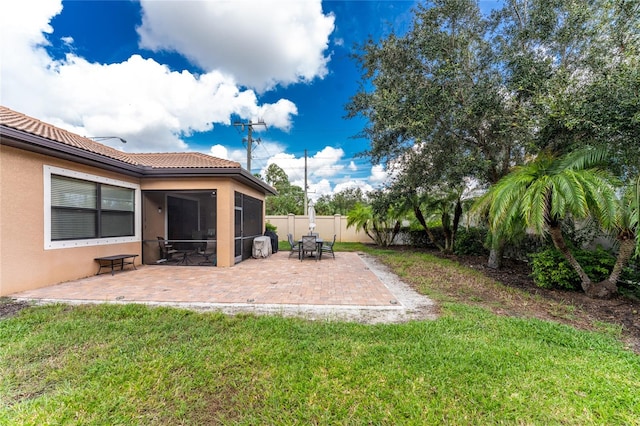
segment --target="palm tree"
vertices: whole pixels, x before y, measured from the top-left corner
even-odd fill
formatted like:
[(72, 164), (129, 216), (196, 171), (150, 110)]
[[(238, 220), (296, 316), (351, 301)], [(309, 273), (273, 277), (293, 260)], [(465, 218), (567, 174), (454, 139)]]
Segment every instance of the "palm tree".
[(377, 245), (385, 247), (391, 245), (399, 231), (401, 226), (398, 214), (390, 206), (384, 214), (375, 214), (372, 207), (358, 202), (355, 207), (347, 213), (347, 229), (355, 225), (356, 231), (363, 230)]
[(479, 202), (478, 206), (488, 205), (489, 226), (496, 241), (520, 233), (523, 227), (537, 235), (549, 235), (554, 245), (564, 256), (580, 277), (582, 288), (588, 295), (606, 297), (617, 291), (617, 287), (601, 289), (606, 283), (594, 284), (573, 255), (566, 243), (561, 227), (562, 220), (570, 216), (576, 219), (583, 219), (590, 216), (596, 219), (606, 228), (611, 227), (616, 217), (617, 207), (612, 175), (598, 167), (606, 158), (606, 151), (586, 149), (578, 151), (560, 158), (548, 153), (541, 153), (534, 161), (516, 168), (492, 187), (489, 191)]
[[(412, 214), (425, 232), (430, 242), (438, 248), (441, 252), (445, 252), (445, 247), (439, 242), (428, 222), (430, 216), (428, 211), (428, 217), (424, 217), (423, 208), (431, 199), (429, 194), (418, 194), (417, 190), (409, 185), (396, 184), (395, 188), (389, 193), (395, 196), (394, 202), (399, 214), (410, 218)], [(382, 201), (391, 204), (386, 199)]]
[(601, 287), (609, 288), (615, 287), (624, 267), (634, 254), (640, 255), (640, 238), (638, 238), (638, 227), (640, 223), (640, 175), (632, 185), (628, 186), (626, 191), (622, 195), (619, 201), (620, 204), (613, 223), (611, 224), (611, 228), (619, 245), (617, 258), (613, 268), (608, 278), (603, 283), (599, 283)]
[(421, 198), (420, 212), (422, 216), (422, 210), (429, 215), (425, 221), (424, 217), (420, 220), (422, 226), (427, 230), (427, 221), (435, 220), (440, 222), (444, 236), (444, 246), (436, 244), (440, 251), (450, 254), (454, 252), (455, 248), (455, 242), (459, 224), (463, 213), (463, 206), (466, 201), (463, 197), (464, 191), (464, 187), (453, 187), (445, 191), (435, 191), (431, 194), (426, 194)]

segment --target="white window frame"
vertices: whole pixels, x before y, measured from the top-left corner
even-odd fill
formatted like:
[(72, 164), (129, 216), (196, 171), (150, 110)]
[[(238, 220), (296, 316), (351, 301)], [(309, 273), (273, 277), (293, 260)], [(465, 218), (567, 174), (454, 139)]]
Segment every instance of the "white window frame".
[[(93, 246), (119, 244), (133, 242), (141, 242), (141, 192), (140, 185), (129, 182), (104, 177), (53, 166), (44, 165), (44, 171), (43, 173), (44, 181), (44, 249), (46, 250)], [(51, 175), (59, 175), (82, 180), (132, 189), (135, 191), (134, 198), (134, 236), (99, 238), (57, 241), (52, 241), (51, 236)]]

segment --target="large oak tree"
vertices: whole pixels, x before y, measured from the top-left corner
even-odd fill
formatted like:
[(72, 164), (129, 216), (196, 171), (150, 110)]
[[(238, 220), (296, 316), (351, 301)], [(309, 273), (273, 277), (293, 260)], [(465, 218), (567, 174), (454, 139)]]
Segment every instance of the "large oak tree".
[[(372, 144), (366, 154), (375, 163), (382, 163), (395, 170), (402, 183), (396, 187), (422, 194), (447, 185), (455, 187), (469, 177), (488, 186), (494, 184), (513, 167), (543, 151), (556, 155), (563, 155), (586, 145), (608, 148), (617, 167), (612, 169), (621, 179), (636, 176), (640, 159), (640, 61), (640, 3), (630, 0), (506, 0), (503, 8), (488, 17), (482, 16), (473, 0), (434, 0), (417, 7), (412, 28), (404, 35), (393, 34), (380, 41), (369, 40), (356, 56), (363, 70), (362, 85), (347, 106), (348, 117), (363, 116), (368, 123), (361, 135), (369, 139)], [(490, 266), (499, 266), (501, 241), (494, 240)]]

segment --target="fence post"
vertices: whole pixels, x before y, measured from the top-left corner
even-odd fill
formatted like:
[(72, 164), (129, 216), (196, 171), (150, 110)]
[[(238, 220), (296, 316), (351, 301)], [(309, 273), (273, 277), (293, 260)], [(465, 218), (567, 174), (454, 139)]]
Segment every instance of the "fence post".
[(295, 215), (291, 213), (289, 213), (287, 217), (287, 234), (291, 234), (295, 237)]
[(341, 230), (342, 228), (341, 224), (342, 216), (339, 214), (335, 214), (334, 217), (333, 225), (334, 229), (334, 234), (336, 234), (336, 240), (340, 242), (342, 242), (342, 234)]

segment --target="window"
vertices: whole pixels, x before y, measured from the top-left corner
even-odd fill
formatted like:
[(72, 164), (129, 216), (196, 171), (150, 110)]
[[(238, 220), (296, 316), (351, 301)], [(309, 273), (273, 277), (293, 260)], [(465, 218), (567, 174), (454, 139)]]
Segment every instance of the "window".
[(93, 238), (97, 237), (97, 184), (93, 182), (86, 182), (60, 176), (51, 175), (51, 239), (55, 240)]
[(139, 187), (133, 184), (72, 171), (45, 166), (45, 186), (51, 190), (45, 192), (45, 248), (58, 248), (88, 245), (110, 244), (137, 240), (139, 221), (136, 216), (139, 194)]
[(134, 189), (123, 188), (56, 175), (51, 175), (51, 237), (52, 241), (61, 240), (129, 236), (134, 235)]
[(123, 188), (106, 185), (100, 185), (99, 189), (101, 203), (100, 226), (100, 237), (107, 237), (129, 236), (134, 235), (134, 190), (127, 188)]

